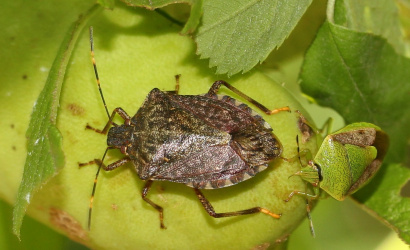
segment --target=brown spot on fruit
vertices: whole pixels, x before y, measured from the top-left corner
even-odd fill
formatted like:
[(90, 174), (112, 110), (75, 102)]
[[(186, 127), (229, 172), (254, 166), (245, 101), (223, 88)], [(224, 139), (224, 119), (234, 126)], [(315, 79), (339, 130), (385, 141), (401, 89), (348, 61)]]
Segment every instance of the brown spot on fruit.
[(270, 247), (270, 243), (266, 242), (267, 243), (264, 243), (257, 245), (252, 248), (252, 250), (265, 250), (269, 248)]
[(80, 106), (76, 104), (72, 103), (70, 105), (69, 103), (66, 107), (71, 113), (74, 116), (82, 116), (84, 114), (85, 110)]
[(283, 235), (275, 241), (276, 244), (280, 244), (286, 242), (288, 239), (290, 234), (287, 234)]
[(65, 234), (71, 239), (78, 242), (85, 242), (89, 239), (87, 233), (82, 227), (78, 221), (65, 211), (55, 208), (50, 208), (49, 212), (50, 218), (50, 222), (58, 228), (63, 231), (67, 233)]

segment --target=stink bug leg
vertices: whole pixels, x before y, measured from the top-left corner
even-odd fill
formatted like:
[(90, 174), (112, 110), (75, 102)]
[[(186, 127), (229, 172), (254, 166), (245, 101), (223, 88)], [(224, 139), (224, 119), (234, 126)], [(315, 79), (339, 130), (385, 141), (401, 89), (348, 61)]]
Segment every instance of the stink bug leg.
[[(310, 206), (311, 200), (317, 200), (320, 194), (320, 190), (317, 183), (312, 183), (313, 189), (315, 194), (314, 195), (307, 193), (307, 191), (302, 192), (297, 190), (293, 191), (289, 194), (288, 198), (283, 201), (289, 202), (291, 198), (295, 195), (299, 195), (305, 197), (306, 201), (306, 207), (307, 215), (309, 222), (310, 226), (310, 230), (313, 237), (315, 237), (315, 232), (311, 215), (311, 208)], [(312, 131), (314, 131), (309, 127), (305, 127), (308, 125), (300, 123), (307, 120), (301, 115), (299, 111), (295, 111), (300, 114), (301, 118), (299, 118), (298, 123), (299, 128), (302, 133), (302, 137), (305, 142), (308, 141)], [(297, 134), (296, 138), (297, 146), (297, 156), (293, 158), (297, 157), (301, 166), (303, 166), (301, 159), (301, 155), (299, 143), (299, 137)], [(303, 150), (303, 156), (310, 160), (307, 161), (311, 163), (312, 156), (310, 151)], [(289, 177), (289, 178), (295, 175), (301, 175), (302, 169)], [(316, 181), (316, 176), (314, 173), (312, 177)], [(288, 160), (289, 159), (284, 159), (288, 161), (292, 161), (295, 159)], [(307, 183), (306, 181), (305, 190), (307, 189)]]
[(290, 108), (288, 107), (284, 107), (271, 110), (245, 94), (228, 83), (222, 80), (221, 80), (214, 82), (207, 94), (209, 96), (215, 96), (217, 93), (221, 85), (225, 86), (229, 89), (243, 98), (257, 107), (262, 111), (267, 114), (270, 115), (278, 113), (282, 111), (286, 111), (290, 112)]
[(153, 207), (159, 212), (160, 218), (160, 226), (162, 229), (166, 229), (163, 222), (163, 208), (155, 203), (151, 201), (151, 200), (146, 197), (150, 189), (153, 182), (152, 180), (148, 180), (145, 185), (142, 192), (142, 196), (143, 200), (150, 204)]
[(175, 76), (175, 90), (170, 91), (166, 91), (167, 93), (177, 95), (179, 94), (179, 89), (180, 83), (179, 85), (180, 77), (182, 75), (178, 74), (176, 75)]
[(251, 214), (258, 213), (260, 212), (268, 215), (273, 217), (274, 218), (279, 219), (281, 216), (281, 214), (276, 214), (264, 208), (258, 207), (232, 212), (216, 213), (213, 207), (210, 203), (204, 196), (200, 190), (195, 188), (194, 190), (199, 200), (209, 215), (215, 218), (229, 217), (236, 216)]
[(108, 147), (105, 152), (101, 160), (97, 159), (94, 159), (94, 160), (87, 163), (79, 163), (79, 167), (82, 167), (88, 165), (96, 164), (100, 167), (98, 169), (95, 177), (90, 200), (89, 209), (88, 226), (88, 230), (90, 230), (91, 224), (91, 219), (93, 204), (94, 197), (98, 178), (101, 168), (102, 168), (106, 171), (110, 171), (115, 169), (125, 164), (131, 160), (127, 157), (125, 157), (115, 162), (110, 164), (107, 167), (103, 162), (105, 157), (108, 150), (113, 148)]
[(119, 107), (115, 109), (114, 109), (111, 115), (110, 117), (109, 115), (109, 120), (104, 127), (103, 130), (100, 130), (93, 127), (87, 124), (86, 127), (86, 129), (94, 130), (96, 132), (102, 134), (107, 134), (108, 131), (111, 125), (117, 126), (116, 124), (112, 122), (113, 119), (115, 115), (116, 114), (120, 115), (124, 120), (125, 125), (126, 124), (130, 124), (131, 117), (121, 108)]
[[(209, 215), (215, 218), (229, 217), (236, 216), (258, 213), (263, 213), (273, 217), (277, 219), (281, 217), (281, 214), (276, 214), (272, 212), (267, 209), (259, 207), (255, 207), (248, 209), (231, 212), (216, 213), (211, 203), (207, 200), (203, 194), (198, 188), (193, 188), (199, 200)], [(266, 114), (271, 115), (278, 113), (282, 111), (286, 111), (290, 112), (289, 107), (285, 107), (271, 110), (245, 94), (228, 83), (222, 80), (220, 80), (213, 83), (213, 84), (206, 95), (215, 98), (222, 84), (223, 85), (246, 100), (254, 105)], [(179, 88), (179, 75), (177, 78), (177, 85)]]

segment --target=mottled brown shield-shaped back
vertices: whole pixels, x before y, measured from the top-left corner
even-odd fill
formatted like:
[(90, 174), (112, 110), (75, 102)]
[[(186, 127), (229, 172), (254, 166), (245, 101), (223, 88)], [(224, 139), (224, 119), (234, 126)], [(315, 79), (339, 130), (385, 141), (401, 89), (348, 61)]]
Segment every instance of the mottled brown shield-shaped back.
[(246, 105), (229, 97), (194, 96), (172, 95), (153, 88), (142, 106), (131, 121), (134, 130), (131, 142), (132, 146), (127, 148), (127, 152), (134, 164), (141, 179), (148, 180), (163, 180), (182, 183), (198, 188), (218, 188), (235, 184), (252, 177), (257, 173), (266, 168), (268, 163), (281, 154), (281, 145), (266, 122)]

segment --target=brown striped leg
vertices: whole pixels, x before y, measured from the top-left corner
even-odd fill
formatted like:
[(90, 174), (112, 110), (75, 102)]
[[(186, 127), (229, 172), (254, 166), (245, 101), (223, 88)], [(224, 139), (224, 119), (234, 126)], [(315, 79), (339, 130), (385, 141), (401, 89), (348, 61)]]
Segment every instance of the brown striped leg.
[(163, 208), (160, 206), (156, 204), (146, 197), (151, 187), (153, 181), (152, 180), (148, 180), (145, 185), (142, 192), (142, 199), (148, 203), (153, 207), (159, 212), (160, 220), (160, 225), (161, 229), (166, 229), (163, 222)]
[(181, 75), (179, 74), (177, 75), (175, 75), (176, 84), (175, 87), (175, 94), (177, 94), (178, 96), (179, 92), (179, 86), (180, 88), (179, 80)]
[(175, 75), (175, 82), (176, 80), (175, 90), (170, 91), (166, 91), (166, 93), (174, 95), (178, 95), (179, 93), (179, 80), (181, 75), (180, 74), (176, 74), (178, 75)]
[(258, 213), (260, 212), (266, 214), (275, 218), (278, 219), (281, 217), (281, 214), (275, 214), (264, 208), (258, 207), (251, 208), (249, 209), (232, 212), (218, 213), (216, 213), (213, 207), (210, 203), (204, 196), (200, 190), (195, 188), (195, 192), (198, 198), (209, 215), (215, 218), (227, 217), (244, 215)]
[(106, 165), (99, 159), (95, 159), (91, 161), (84, 163), (78, 163), (79, 165), (79, 167), (88, 166), (86, 165), (91, 165), (95, 164), (102, 167), (105, 171), (110, 171), (115, 169), (125, 164), (130, 161), (130, 159), (129, 157), (125, 157), (108, 165)]
[(207, 94), (211, 96), (216, 95), (221, 85), (223, 85), (230, 89), (232, 91), (240, 96), (257, 107), (262, 111), (267, 114), (270, 115), (278, 113), (282, 111), (286, 111), (290, 112), (290, 108), (288, 107), (284, 107), (276, 109), (271, 110), (266, 107), (260, 103), (239, 90), (228, 83), (222, 80), (221, 80), (214, 82)]
[(108, 121), (103, 129), (104, 130), (100, 130), (92, 127), (88, 124), (86, 125), (86, 129), (90, 129), (98, 133), (102, 134), (106, 134), (108, 131), (111, 125), (117, 126), (116, 124), (112, 122), (113, 119), (116, 113), (117, 114), (124, 119), (124, 124), (129, 125), (131, 124), (131, 118), (122, 108), (118, 107), (119, 108), (114, 109)]

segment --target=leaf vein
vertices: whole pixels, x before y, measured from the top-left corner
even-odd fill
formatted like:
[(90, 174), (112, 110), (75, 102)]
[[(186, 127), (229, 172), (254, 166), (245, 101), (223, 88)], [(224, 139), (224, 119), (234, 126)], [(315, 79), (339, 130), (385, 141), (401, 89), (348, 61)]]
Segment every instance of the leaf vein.
[[(349, 65), (346, 62), (336, 41), (335, 36), (332, 29), (329, 27), (332, 41), (335, 46), (335, 47), (340, 59), (341, 59), (342, 64), (347, 72), (352, 84), (352, 85), (356, 91), (362, 101), (364, 106), (368, 113), (368, 114), (372, 116), (372, 119), (374, 119), (370, 107), (369, 107), (365, 97), (362, 92), (358, 86), (358, 85), (351, 73)], [(355, 100), (352, 98), (351, 97), (350, 102), (352, 102)]]

